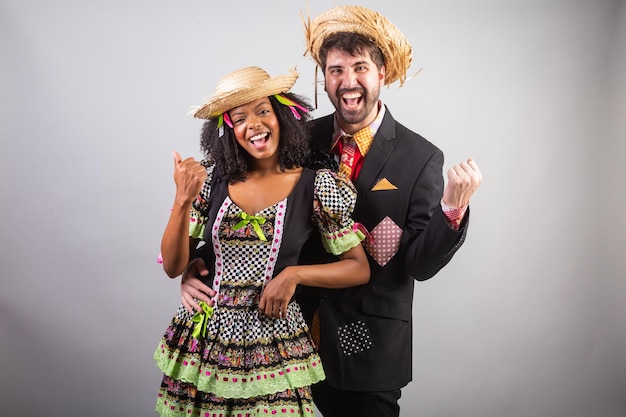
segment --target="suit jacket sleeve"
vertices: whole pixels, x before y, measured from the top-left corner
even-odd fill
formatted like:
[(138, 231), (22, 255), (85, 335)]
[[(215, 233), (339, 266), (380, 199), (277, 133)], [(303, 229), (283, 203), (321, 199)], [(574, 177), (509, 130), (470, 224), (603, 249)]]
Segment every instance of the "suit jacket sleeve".
[(467, 212), (459, 230), (454, 230), (448, 225), (440, 203), (443, 192), (443, 181), (442, 170), (444, 159), (443, 153), (437, 148), (424, 166), (413, 188), (402, 243), (404, 247), (406, 270), (413, 278), (421, 281), (431, 278), (449, 262), (465, 240), (469, 218), (469, 209)]

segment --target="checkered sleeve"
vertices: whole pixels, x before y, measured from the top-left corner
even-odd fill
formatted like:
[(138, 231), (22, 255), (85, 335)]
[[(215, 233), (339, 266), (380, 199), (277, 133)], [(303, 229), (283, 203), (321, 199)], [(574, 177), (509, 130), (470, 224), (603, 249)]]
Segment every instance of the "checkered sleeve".
[(355, 223), (351, 216), (356, 202), (356, 189), (350, 180), (331, 171), (325, 169), (317, 171), (315, 182), (315, 193), (314, 200), (313, 221), (321, 235), (324, 247), (330, 253), (338, 255), (347, 251), (359, 244), (366, 237)]
[(190, 213), (189, 236), (193, 238), (202, 239), (204, 238), (205, 228), (209, 209), (208, 204), (208, 200), (211, 190), (211, 183), (214, 169), (214, 165), (206, 160), (200, 161), (206, 168), (207, 174), (207, 178), (206, 178), (200, 193), (196, 198), (192, 205), (192, 208)]

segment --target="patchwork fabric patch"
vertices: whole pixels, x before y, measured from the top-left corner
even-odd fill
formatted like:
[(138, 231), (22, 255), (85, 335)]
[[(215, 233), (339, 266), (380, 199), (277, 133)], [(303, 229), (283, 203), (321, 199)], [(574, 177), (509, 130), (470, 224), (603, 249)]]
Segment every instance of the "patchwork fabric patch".
[(344, 355), (349, 356), (370, 349), (372, 345), (372, 341), (369, 330), (365, 323), (359, 320), (359, 321), (346, 324), (346, 325), (338, 327), (338, 337), (340, 345)]
[(381, 266), (385, 266), (388, 261), (396, 254), (399, 249), (403, 230), (387, 215), (370, 233), (370, 237), (365, 242), (365, 248), (373, 259)]

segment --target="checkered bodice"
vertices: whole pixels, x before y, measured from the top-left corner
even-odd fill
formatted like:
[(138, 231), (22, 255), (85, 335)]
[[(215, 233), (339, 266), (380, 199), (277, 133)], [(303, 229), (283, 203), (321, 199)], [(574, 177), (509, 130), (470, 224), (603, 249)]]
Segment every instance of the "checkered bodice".
[(287, 198), (263, 210), (256, 215), (264, 219), (264, 223), (258, 226), (266, 240), (264, 241), (255, 230), (254, 224), (250, 223), (240, 228), (235, 227), (240, 223), (242, 210), (227, 196), (219, 211), (211, 231), (213, 249), (216, 257), (214, 279), (211, 287), (219, 293), (218, 305), (251, 306), (257, 303), (261, 291), (265, 284), (272, 278), (282, 241), (284, 220), (287, 204)]

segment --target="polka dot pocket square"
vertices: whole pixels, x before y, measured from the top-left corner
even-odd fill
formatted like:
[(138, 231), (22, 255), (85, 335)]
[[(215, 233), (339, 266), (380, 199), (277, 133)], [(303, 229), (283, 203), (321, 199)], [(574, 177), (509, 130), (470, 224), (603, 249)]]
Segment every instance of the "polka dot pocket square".
[(396, 254), (399, 249), (403, 230), (387, 215), (375, 228), (371, 230), (370, 235), (365, 242), (365, 248), (372, 258), (381, 266), (385, 266), (390, 259)]

